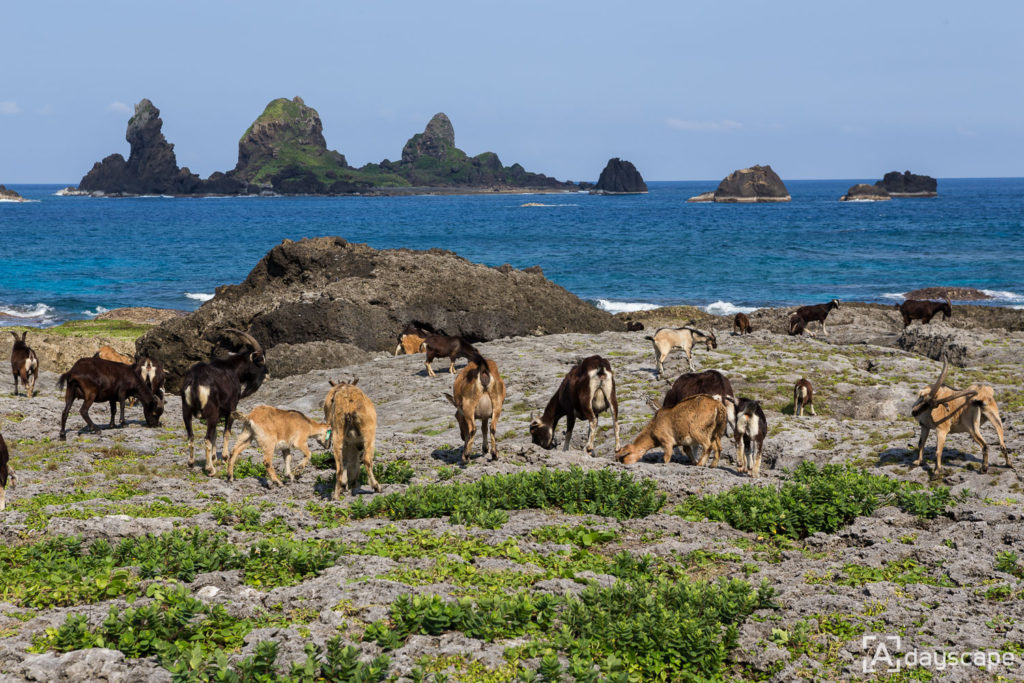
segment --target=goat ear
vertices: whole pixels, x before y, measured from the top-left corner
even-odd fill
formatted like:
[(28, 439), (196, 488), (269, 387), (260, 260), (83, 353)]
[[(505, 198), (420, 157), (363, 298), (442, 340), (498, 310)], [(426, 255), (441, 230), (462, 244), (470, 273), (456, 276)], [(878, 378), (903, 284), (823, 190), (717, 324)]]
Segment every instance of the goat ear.
[(330, 387), (334, 387), (337, 386), (337, 383), (333, 380), (328, 379)]
[(356, 386), (358, 384), (359, 380), (359, 378), (357, 377), (353, 379), (351, 383), (352, 386)]

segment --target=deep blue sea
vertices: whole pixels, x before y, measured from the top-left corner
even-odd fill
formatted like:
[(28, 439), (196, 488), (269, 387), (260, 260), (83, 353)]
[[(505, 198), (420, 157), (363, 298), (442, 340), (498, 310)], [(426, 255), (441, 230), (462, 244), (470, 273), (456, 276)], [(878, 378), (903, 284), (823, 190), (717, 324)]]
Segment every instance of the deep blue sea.
[[(241, 282), (265, 252), (285, 238), (332, 235), (377, 247), (445, 248), (488, 265), (541, 266), (548, 277), (583, 298), (616, 311), (642, 304), (696, 304), (719, 312), (829, 300), (895, 301), (900, 292), (931, 285), (969, 286), (994, 292), (996, 304), (1024, 306), (1024, 178), (1010, 179), (939, 179), (938, 199), (900, 199), (879, 203), (842, 203), (837, 200), (855, 180), (787, 181), (793, 200), (784, 204), (686, 204), (687, 197), (716, 188), (717, 182), (651, 182), (648, 195), (606, 197), (584, 194), (387, 197), (163, 198), (103, 199), (53, 196), (62, 185), (10, 185), (32, 203), (0, 203), (0, 241), (4, 253), (0, 273), (0, 324), (48, 325), (127, 305), (193, 309), (219, 285)], [(529, 201), (546, 206), (523, 207)]]

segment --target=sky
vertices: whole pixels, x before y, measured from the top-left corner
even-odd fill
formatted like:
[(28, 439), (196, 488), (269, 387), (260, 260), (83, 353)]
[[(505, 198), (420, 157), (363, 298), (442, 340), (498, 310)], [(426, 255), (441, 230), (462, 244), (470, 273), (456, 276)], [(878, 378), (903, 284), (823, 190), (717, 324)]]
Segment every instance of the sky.
[(879, 179), (886, 171), (907, 169), (937, 177), (1024, 177), (1024, 52), (1021, 48), (1024, 2), (909, 2), (855, 5), (827, 2), (553, 2), (304, 1), (181, 0), (173, 2), (5, 2), (0, 35), (0, 183), (77, 183), (93, 163), (114, 152), (129, 155), (124, 133), (135, 102), (148, 97), (161, 111), (166, 138), (175, 145), (178, 163), (203, 176), (235, 167), (238, 138), (272, 98), (300, 96), (320, 113), (328, 145), (356, 165), (399, 158), (403, 144), (438, 112), (446, 112), (454, 125), (457, 146), (471, 155), (493, 150), (503, 162), (566, 180), (595, 180), (611, 156), (631, 160), (647, 180), (718, 180), (737, 168), (770, 163), (783, 179), (820, 178)]

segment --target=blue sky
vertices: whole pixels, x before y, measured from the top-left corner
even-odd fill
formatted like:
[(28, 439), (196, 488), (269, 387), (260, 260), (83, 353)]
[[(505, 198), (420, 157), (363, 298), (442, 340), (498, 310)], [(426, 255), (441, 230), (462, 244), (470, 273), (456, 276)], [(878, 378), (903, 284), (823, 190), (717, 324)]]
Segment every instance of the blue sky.
[(216, 0), (158, 3), (93, 1), (5, 3), (0, 38), (0, 183), (76, 182), (96, 161), (113, 152), (127, 153), (124, 131), (133, 103), (147, 96), (161, 109), (166, 134), (181, 164), (204, 176), (235, 166), (239, 136), (272, 98), (300, 96), (321, 115), (328, 146), (345, 154), (352, 165), (398, 158), (403, 144), (437, 112), (446, 112), (454, 123), (457, 145), (470, 154), (494, 150), (506, 165), (517, 161), (529, 170), (573, 180), (595, 180), (609, 157), (629, 158), (649, 180), (719, 179), (738, 167), (769, 162), (783, 178), (875, 179), (887, 171), (909, 169), (939, 177), (1024, 176), (1024, 52), (1019, 48), (1024, 2), (906, 2), (881, 5), (817, 2), (450, 2), (247, 2)]

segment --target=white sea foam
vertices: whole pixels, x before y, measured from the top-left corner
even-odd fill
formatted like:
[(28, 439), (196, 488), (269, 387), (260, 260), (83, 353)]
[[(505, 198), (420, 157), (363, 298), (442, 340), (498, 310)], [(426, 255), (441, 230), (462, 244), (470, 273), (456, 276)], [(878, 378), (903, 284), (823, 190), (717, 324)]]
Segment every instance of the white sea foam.
[(185, 292), (184, 295), (187, 298), (204, 302), (208, 301), (214, 298), (215, 294), (205, 293), (195, 293)]
[(704, 307), (705, 312), (715, 315), (724, 315), (722, 316), (734, 315), (737, 313), (750, 313), (757, 309), (757, 307), (751, 307), (737, 306), (729, 302), (719, 300)]
[(901, 301), (905, 299), (905, 293), (882, 293), (881, 298), (897, 300)]
[(1019, 294), (1011, 291), (989, 290), (982, 289), (982, 292), (997, 301), (1024, 302), (1024, 295)]
[(0, 316), (7, 316), (21, 318), (44, 318), (55, 309), (43, 303), (39, 303), (34, 305), (22, 305), (0, 306)]
[(111, 309), (97, 305), (95, 311), (91, 311), (87, 309), (82, 311), (82, 314), (87, 316), (93, 318), (101, 314), (109, 311)]
[(627, 302), (613, 301), (602, 299), (597, 299), (597, 307), (612, 314), (652, 310), (660, 307), (658, 305), (644, 302)]

